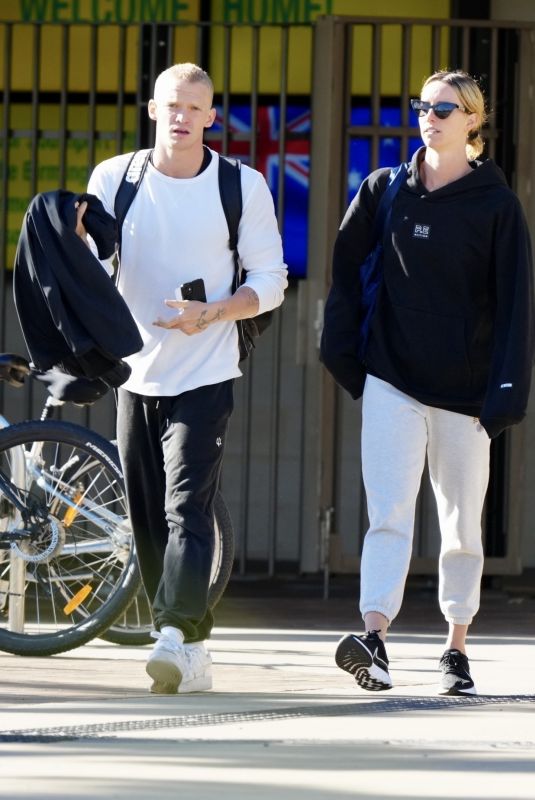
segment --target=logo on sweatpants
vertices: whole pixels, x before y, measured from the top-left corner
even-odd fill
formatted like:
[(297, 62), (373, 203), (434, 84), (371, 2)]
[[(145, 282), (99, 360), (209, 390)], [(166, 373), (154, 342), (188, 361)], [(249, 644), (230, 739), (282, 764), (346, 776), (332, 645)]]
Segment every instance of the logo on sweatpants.
[(414, 238), (425, 239), (429, 239), (430, 237), (431, 226), (424, 224), (416, 223), (414, 227), (413, 236)]

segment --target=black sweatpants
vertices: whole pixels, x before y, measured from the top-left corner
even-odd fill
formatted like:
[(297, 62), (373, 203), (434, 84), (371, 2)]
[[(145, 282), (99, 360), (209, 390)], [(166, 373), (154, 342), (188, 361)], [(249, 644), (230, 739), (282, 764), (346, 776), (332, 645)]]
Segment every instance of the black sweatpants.
[(152, 606), (156, 630), (167, 624), (182, 630), (186, 642), (202, 641), (210, 635), (214, 620), (207, 601), (214, 543), (213, 502), (218, 487), (229, 417), (233, 408), (233, 380), (202, 387), (172, 397), (146, 397), (119, 388), (117, 426), (118, 446), (125, 479), (129, 513), (135, 539), (143, 582)]

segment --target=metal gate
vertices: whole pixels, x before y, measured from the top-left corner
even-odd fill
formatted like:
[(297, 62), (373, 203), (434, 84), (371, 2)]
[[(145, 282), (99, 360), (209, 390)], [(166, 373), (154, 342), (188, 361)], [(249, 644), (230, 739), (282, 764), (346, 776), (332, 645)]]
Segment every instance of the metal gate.
[[(153, 144), (154, 131), (146, 110), (157, 74), (176, 61), (193, 61), (207, 68), (214, 79), (219, 124), (205, 135), (208, 144), (221, 152), (235, 154), (254, 167), (275, 175), (271, 182), (279, 225), (283, 230), (287, 189), (284, 169), (278, 169), (296, 142), (308, 160), (310, 133), (306, 125), (297, 128), (288, 121), (288, 103), (295, 94), (289, 67), (289, 49), (298, 42), (300, 55), (311, 58), (313, 33), (311, 25), (237, 25), (205, 23), (121, 25), (0, 23), (0, 79), (4, 92), (0, 128), (1, 166), (0, 251), (3, 267), (12, 263), (19, 225), (30, 199), (39, 192), (61, 188), (83, 192), (93, 165), (104, 158)], [(292, 279), (284, 304), (244, 368), (244, 378), (236, 382), (235, 405), (225, 460), (223, 487), (237, 533), (236, 572), (272, 575), (277, 571), (300, 568), (302, 534), (303, 372), (296, 357), (297, 279)], [(14, 308), (11, 269), (0, 267), (0, 351), (26, 352)], [(0, 385), (0, 401), (5, 415), (12, 421), (39, 416), (43, 401), (43, 389), (30, 383), (21, 391)], [(112, 438), (114, 434), (114, 402), (111, 394), (89, 409), (63, 407), (63, 418), (87, 425)], [(250, 124), (233, 123), (236, 104), (245, 109)], [(268, 156), (261, 148), (266, 139), (265, 125), (273, 123), (277, 129), (270, 132)], [(24, 191), (12, 189), (24, 176)], [(266, 54), (277, 61), (266, 69)], [(309, 111), (309, 95), (299, 100)]]
[[(288, 168), (290, 151), (298, 138), (305, 159), (310, 144), (307, 278), (292, 280), (283, 305), (236, 385), (236, 403), (225, 460), (223, 487), (237, 530), (237, 575), (324, 572), (356, 571), (366, 521), (365, 504), (359, 478), (359, 406), (341, 395), (318, 363), (318, 344), (333, 241), (348, 198), (353, 142), (366, 142), (369, 147), (367, 171), (385, 163), (382, 145), (387, 138), (398, 143), (398, 158), (406, 158), (417, 131), (409, 122), (409, 94), (418, 92), (422, 78), (439, 66), (463, 67), (483, 75), (491, 105), (496, 109), (487, 132), (488, 150), (504, 168), (523, 201), (533, 227), (535, 216), (528, 184), (532, 176), (533, 110), (519, 99), (527, 96), (534, 68), (532, 29), (528, 26), (431, 20), (335, 18), (321, 18), (313, 25), (237, 25), (206, 23), (120, 25), (0, 23), (1, 80), (4, 92), (0, 130), (1, 164), (0, 249), (3, 266), (13, 257), (13, 221), (36, 192), (63, 187), (80, 191), (93, 165), (104, 157), (150, 144), (153, 133), (145, 111), (157, 73), (176, 61), (195, 61), (217, 75), (216, 98), (221, 126), (208, 136), (208, 143), (223, 152), (235, 153), (259, 168), (264, 165), (261, 123), (263, 110), (269, 105), (279, 125), (270, 142), (276, 210), (283, 233), (289, 193), (283, 165)], [(493, 478), (486, 521), (487, 571), (503, 573), (519, 569), (517, 503), (509, 503), (509, 486), (518, 479), (523, 442), (522, 431), (515, 431), (493, 447)], [(438, 538), (430, 490), (424, 486), (420, 502), (413, 571), (434, 572)], [(25, 352), (12, 299), (10, 269), (0, 269), (0, 350)], [(296, 52), (312, 73), (312, 94), (299, 95), (299, 101), (312, 112), (312, 129), (289, 124), (289, 106), (295, 100), (291, 64)], [(41, 389), (28, 385), (23, 392), (0, 386), (0, 399), (5, 415), (14, 420), (38, 415), (43, 399)], [(89, 409), (65, 408), (63, 416), (114, 436), (114, 404), (111, 395)], [(231, 125), (231, 112), (237, 100), (248, 108), (249, 126)], [(26, 183), (25, 198), (12, 193), (14, 169), (21, 169)], [(268, 88), (263, 83), (266, 51), (275, 52)], [(398, 121), (384, 120), (384, 108), (397, 110)], [(14, 70), (19, 52), (24, 53), (23, 68)], [(520, 125), (526, 138), (516, 138)]]
[[(486, 154), (497, 159), (522, 200), (533, 232), (535, 228), (535, 212), (531, 191), (533, 160), (527, 149), (533, 133), (533, 109), (524, 101), (533, 96), (534, 30), (529, 26), (462, 21), (345, 18), (333, 17), (317, 21), (315, 35), (310, 204), (311, 219), (325, 223), (312, 225), (309, 243), (308, 279), (306, 284), (308, 319), (318, 316), (328, 289), (330, 258), (337, 229), (352, 192), (350, 163), (352, 143), (364, 137), (370, 145), (368, 170), (405, 161), (416, 146), (417, 122), (409, 116), (409, 98), (418, 95), (424, 78), (439, 68), (462, 68), (479, 76), (492, 110), (486, 132)], [(317, 360), (317, 338), (311, 333), (307, 355), (308, 365), (306, 411), (315, 434), (306, 436), (305, 465), (312, 465), (306, 478), (305, 493), (317, 486), (316, 531), (310, 542), (308, 567), (322, 563), (326, 578), (332, 572), (358, 572), (361, 547), (367, 521), (360, 471), (360, 406), (344, 396), (325, 372), (313, 366)], [(524, 435), (522, 429), (515, 429), (492, 443), (491, 478), (484, 521), (487, 575), (520, 571), (519, 532), (521, 511)], [(440, 540), (434, 500), (428, 478), (420, 491), (411, 573), (435, 573)], [(380, 157), (385, 140), (396, 140), (393, 162)], [(415, 67), (414, 52), (425, 53), (425, 69), (419, 74)], [(385, 120), (385, 106), (396, 111)], [(307, 521), (312, 529), (312, 514)]]

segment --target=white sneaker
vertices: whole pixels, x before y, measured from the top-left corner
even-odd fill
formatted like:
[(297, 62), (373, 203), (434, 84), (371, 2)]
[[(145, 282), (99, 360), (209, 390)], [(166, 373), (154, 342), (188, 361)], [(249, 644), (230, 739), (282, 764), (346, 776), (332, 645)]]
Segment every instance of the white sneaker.
[(154, 682), (150, 691), (165, 694), (177, 694), (179, 686), (188, 673), (189, 669), (189, 660), (186, 654), (186, 649), (183, 643), (163, 632), (153, 632), (152, 635), (157, 641), (149, 657), (145, 670)]
[(186, 693), (210, 690), (212, 687), (212, 671), (211, 673), (212, 659), (210, 653), (207, 651), (203, 642), (198, 642), (184, 645), (189, 668), (179, 685), (178, 690), (179, 693)]
[(146, 671), (153, 679), (153, 683), (150, 689), (150, 693), (166, 694), (188, 693), (212, 689), (212, 676), (211, 671), (212, 659), (205, 647), (203, 642), (184, 644), (165, 633), (154, 632), (152, 636), (158, 640), (147, 662)]

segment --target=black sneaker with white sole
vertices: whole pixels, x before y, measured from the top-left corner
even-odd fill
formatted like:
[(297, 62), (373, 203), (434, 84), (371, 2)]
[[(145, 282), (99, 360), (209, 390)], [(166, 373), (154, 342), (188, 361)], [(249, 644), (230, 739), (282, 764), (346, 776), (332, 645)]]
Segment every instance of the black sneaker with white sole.
[(360, 636), (349, 634), (343, 637), (338, 644), (335, 656), (336, 664), (342, 669), (354, 675), (357, 684), (364, 689), (371, 691), (380, 691), (392, 688), (392, 682), (388, 669), (388, 660), (384, 644), (376, 632), (372, 631)]
[(463, 653), (456, 649), (450, 649), (445, 651), (440, 661), (439, 666), (441, 673), (440, 689), (439, 694), (452, 696), (469, 695), (477, 694), (475, 686), (470, 674), (468, 658)]

